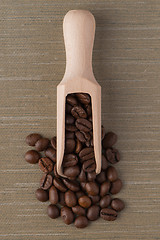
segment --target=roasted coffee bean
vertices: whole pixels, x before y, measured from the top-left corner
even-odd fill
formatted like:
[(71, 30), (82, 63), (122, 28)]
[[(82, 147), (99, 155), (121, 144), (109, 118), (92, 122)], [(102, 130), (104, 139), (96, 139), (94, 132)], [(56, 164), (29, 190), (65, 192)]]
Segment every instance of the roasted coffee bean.
[(84, 195), (85, 196), (80, 197), (78, 200), (79, 205), (84, 208), (87, 208), (91, 206), (91, 200), (88, 196)]
[(109, 192), (111, 184), (109, 181), (104, 181), (106, 182), (103, 182), (100, 188), (100, 196), (103, 197), (104, 196)]
[(71, 112), (71, 110), (73, 106), (71, 106), (71, 105), (66, 103), (66, 108), (65, 109), (66, 113), (70, 114)]
[(112, 132), (108, 132), (105, 136), (102, 142), (103, 146), (103, 148), (108, 149), (106, 148), (111, 148), (117, 141), (117, 135), (116, 134)]
[(69, 105), (74, 106), (78, 105), (78, 102), (76, 98), (70, 94), (68, 96), (67, 94), (66, 101)]
[(115, 168), (111, 166), (107, 169), (106, 174), (107, 178), (110, 182), (114, 182), (118, 177), (118, 174)]
[(58, 197), (58, 192), (56, 188), (54, 187), (56, 186), (51, 186), (51, 188), (49, 190), (49, 202), (50, 200), (51, 204), (55, 204), (54, 205), (58, 203), (59, 198)]
[(89, 195), (95, 196), (98, 195), (99, 191), (99, 187), (97, 183), (95, 182), (90, 182), (86, 183), (86, 186), (85, 187), (88, 194)]
[(85, 186), (86, 188), (86, 182), (80, 182), (81, 187), (84, 192), (86, 190)]
[(39, 159), (39, 166), (42, 171), (46, 173), (52, 172), (54, 164), (53, 166), (53, 163), (51, 159), (50, 161), (50, 159), (46, 157), (44, 158)]
[(47, 208), (47, 213), (50, 218), (54, 219), (58, 217), (59, 217), (60, 214), (59, 209), (58, 207), (52, 204), (50, 204)]
[(85, 109), (85, 110), (87, 113), (88, 117), (92, 115), (92, 112), (91, 105), (84, 105)]
[(53, 178), (52, 177), (50, 174), (44, 174), (41, 179), (40, 182), (40, 187), (45, 190), (49, 189), (52, 185)]
[(123, 210), (125, 206), (123, 201), (120, 199), (116, 198), (112, 200), (111, 205), (111, 206), (114, 210), (119, 211)]
[(88, 223), (88, 219), (84, 216), (79, 216), (75, 219), (75, 223), (74, 223), (77, 228), (83, 228), (87, 227)]
[(65, 134), (65, 139), (74, 139), (75, 137), (75, 136), (74, 132), (72, 132), (66, 131)]
[(114, 148), (110, 148), (106, 150), (106, 157), (108, 161), (112, 164), (115, 164), (120, 161), (120, 156), (118, 150)]
[(36, 152), (38, 151), (32, 150), (28, 150), (30, 151), (27, 151), (25, 155), (25, 159), (28, 163), (33, 164), (39, 163), (38, 162), (41, 157), (40, 153)]
[(54, 162), (56, 162), (56, 150), (54, 148), (50, 147), (48, 148), (47, 148), (45, 152), (45, 156), (49, 158)]
[(102, 156), (102, 167), (101, 165), (102, 170), (106, 170), (108, 166), (107, 160), (103, 154)]
[(60, 205), (65, 206), (66, 205), (65, 200), (65, 193), (63, 192), (59, 192), (59, 201)]
[(110, 192), (112, 194), (117, 194), (119, 191), (120, 193), (120, 191), (122, 187), (122, 181), (119, 179), (115, 180), (117, 181), (112, 182)]
[(79, 131), (78, 130), (75, 134), (77, 138), (80, 142), (85, 143), (85, 142), (90, 140), (91, 138), (90, 134), (87, 132)]
[(117, 216), (117, 212), (115, 210), (107, 208), (105, 208), (100, 211), (100, 216), (105, 220), (112, 221), (116, 220)]
[(93, 172), (96, 168), (95, 160), (93, 159), (92, 159), (85, 161), (83, 164), (83, 170), (88, 173), (91, 172)]
[(101, 140), (103, 140), (105, 136), (105, 129), (103, 125), (101, 127)]
[(96, 177), (96, 181), (101, 184), (107, 180), (106, 175), (104, 171), (101, 171), (100, 174), (99, 173)]
[(80, 106), (74, 106), (71, 111), (72, 116), (77, 119), (80, 118), (87, 118), (87, 114), (85, 110)]
[(88, 208), (87, 215), (87, 217), (90, 221), (94, 221), (98, 219), (100, 214), (100, 207), (96, 205), (92, 205), (92, 206)]
[(41, 135), (36, 133), (31, 133), (33, 134), (29, 134), (26, 138), (26, 143), (30, 146), (35, 146), (35, 143), (41, 138), (43, 137)]
[(85, 209), (78, 205), (77, 205), (73, 207), (72, 206), (72, 211), (77, 215), (81, 215), (79, 216), (84, 215), (85, 215)]
[(81, 151), (82, 147), (82, 144), (78, 138), (76, 142), (76, 146), (75, 153), (77, 154)]
[(69, 114), (66, 114), (65, 123), (66, 124), (73, 124), (75, 120), (73, 116)]
[(65, 153), (69, 153), (67, 154), (74, 152), (76, 145), (76, 143), (74, 139), (66, 139), (65, 144)]
[(111, 196), (108, 194), (103, 197), (101, 199), (99, 204), (101, 208), (106, 208), (110, 205), (111, 201)]
[(91, 146), (90, 148), (84, 148), (80, 151), (79, 156), (82, 163), (87, 160), (95, 158), (94, 157), (94, 150)]
[(86, 182), (87, 178), (86, 179), (86, 174), (83, 169), (82, 167), (81, 170), (81, 171), (78, 177), (79, 181), (82, 182)]
[(75, 193), (70, 190), (69, 189), (66, 193), (65, 191), (65, 202), (68, 207), (72, 207), (76, 206), (77, 202), (77, 198), (75, 194)]
[(68, 225), (72, 223), (74, 219), (74, 215), (72, 211), (69, 207), (64, 206), (64, 207), (61, 208), (61, 216), (64, 222), (64, 223)]
[(41, 138), (35, 143), (35, 147), (37, 151), (43, 151), (48, 147), (49, 143), (49, 139), (47, 138)]
[(60, 177), (57, 172), (57, 168), (55, 163), (53, 171), (54, 174), (54, 177), (59, 178)]
[(91, 144), (92, 138), (90, 141), (86, 141), (85, 143), (86, 147), (90, 147), (94, 145)]
[(100, 200), (100, 196), (99, 195), (93, 196), (89, 195), (89, 197), (90, 197), (93, 204), (95, 204), (99, 202)]
[(82, 191), (78, 191), (77, 193), (76, 191), (76, 195), (78, 199), (86, 194)]
[(37, 189), (35, 193), (36, 197), (39, 201), (44, 202), (48, 201), (49, 198), (48, 191), (42, 190), (44, 189), (38, 188), (40, 189)]
[(78, 118), (75, 123), (76, 127), (81, 131), (88, 132), (92, 130), (92, 123), (86, 119), (82, 118)]
[(76, 126), (72, 124), (66, 124), (65, 127), (66, 130), (72, 132), (74, 132), (78, 130)]
[(55, 177), (53, 181), (54, 186), (60, 191), (62, 192), (66, 192), (67, 190), (66, 186), (64, 184), (61, 179), (59, 179)]
[(68, 177), (74, 178), (79, 175), (80, 171), (79, 167), (80, 166), (76, 165), (75, 166), (64, 168), (64, 175)]
[(51, 141), (51, 146), (54, 147), (52, 148), (56, 150), (56, 146), (57, 148), (56, 143), (57, 139), (56, 141), (56, 136), (52, 138)]
[(78, 181), (72, 181), (68, 179), (63, 178), (63, 182), (67, 187), (69, 189), (74, 192), (80, 191), (80, 187)]
[(87, 175), (87, 179), (90, 183), (91, 180), (91, 182), (95, 180), (96, 178), (96, 172), (94, 171), (92, 172), (88, 172)]
[(81, 103), (84, 104), (90, 104), (91, 100), (90, 99), (90, 95), (85, 93), (76, 93), (76, 96)]
[(74, 154), (67, 154), (64, 156), (63, 163), (63, 167), (70, 167), (74, 166), (78, 163), (78, 159), (76, 155)]

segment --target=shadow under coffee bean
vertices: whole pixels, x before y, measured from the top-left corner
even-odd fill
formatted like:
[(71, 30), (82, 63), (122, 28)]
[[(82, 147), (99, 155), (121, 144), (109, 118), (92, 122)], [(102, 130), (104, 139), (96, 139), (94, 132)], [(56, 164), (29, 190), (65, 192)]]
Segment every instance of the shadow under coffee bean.
[[(113, 221), (117, 219), (119, 212), (123, 210), (125, 206), (123, 201), (117, 198), (113, 198), (112, 195), (118, 193), (122, 187), (122, 181), (119, 179), (117, 170), (112, 165), (117, 164), (120, 160), (120, 156), (118, 150), (112, 146), (117, 142), (117, 135), (112, 132), (105, 133), (104, 127), (102, 125), (102, 169), (100, 174), (96, 175), (96, 164), (94, 150), (92, 116), (92, 108), (91, 97), (86, 93), (75, 93), (67, 95), (66, 99), (65, 132), (65, 148), (63, 162), (62, 161), (63, 172), (66, 177), (66, 179), (58, 175), (56, 169), (56, 136), (50, 140), (37, 133), (32, 133), (26, 137), (26, 143), (30, 146), (35, 147), (35, 150), (29, 150), (25, 155), (25, 159), (28, 163), (33, 164), (39, 163), (39, 167), (43, 174), (40, 181), (40, 188), (37, 189), (35, 194), (37, 199), (42, 202), (51, 201), (47, 209), (47, 213), (50, 218), (54, 219), (60, 216), (65, 224), (69, 225), (74, 222), (74, 225), (78, 228), (82, 228), (87, 227), (90, 221), (95, 221), (100, 217), (105, 220), (109, 221)], [(43, 157), (42, 150), (45, 156)]]

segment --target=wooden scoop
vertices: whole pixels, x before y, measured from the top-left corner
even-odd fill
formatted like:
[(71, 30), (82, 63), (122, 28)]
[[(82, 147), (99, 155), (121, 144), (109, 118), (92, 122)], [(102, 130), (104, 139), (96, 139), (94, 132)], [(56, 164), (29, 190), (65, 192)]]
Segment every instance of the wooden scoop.
[(63, 23), (63, 28), (64, 38), (66, 53), (66, 68), (64, 76), (61, 82), (57, 87), (57, 170), (58, 174), (64, 177), (62, 170), (62, 163), (64, 154), (65, 142), (65, 104), (66, 96), (71, 93), (81, 92), (90, 94), (91, 98), (92, 106), (93, 135), (94, 150), (96, 163), (96, 174), (100, 173), (101, 169), (101, 87), (97, 82), (94, 76), (92, 68), (92, 52), (94, 40), (95, 30), (95, 20), (93, 15), (89, 11), (83, 10), (71, 10), (65, 15)]

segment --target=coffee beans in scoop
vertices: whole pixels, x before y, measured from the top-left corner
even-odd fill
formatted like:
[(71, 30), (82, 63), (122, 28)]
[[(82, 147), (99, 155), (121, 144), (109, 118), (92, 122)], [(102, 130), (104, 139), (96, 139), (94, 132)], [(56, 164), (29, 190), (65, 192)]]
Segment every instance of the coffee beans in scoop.
[(119, 193), (122, 187), (122, 182), (118, 176), (118, 172), (113, 165), (117, 164), (120, 160), (120, 156), (119, 151), (113, 146), (117, 141), (117, 135), (111, 131), (106, 133), (104, 126), (102, 126), (102, 132), (101, 136), (102, 146), (102, 165), (101, 172), (96, 176), (96, 164), (94, 150), (92, 116), (92, 108), (91, 97), (86, 93), (76, 93), (67, 95), (66, 99), (65, 130), (65, 150), (62, 165), (64, 174), (66, 178), (59, 176), (56, 170), (56, 135), (50, 140), (37, 133), (32, 133), (26, 137), (26, 143), (34, 148), (26, 152), (25, 159), (30, 164), (38, 164), (42, 174), (39, 187), (35, 193), (37, 199), (42, 202), (49, 201), (47, 212), (48, 216), (53, 219), (61, 216), (63, 223), (69, 225), (73, 223), (76, 228), (86, 228), (90, 222), (95, 221), (100, 217), (106, 221), (113, 221), (117, 219), (120, 213), (125, 207), (124, 203), (121, 199), (113, 197), (113, 195)]

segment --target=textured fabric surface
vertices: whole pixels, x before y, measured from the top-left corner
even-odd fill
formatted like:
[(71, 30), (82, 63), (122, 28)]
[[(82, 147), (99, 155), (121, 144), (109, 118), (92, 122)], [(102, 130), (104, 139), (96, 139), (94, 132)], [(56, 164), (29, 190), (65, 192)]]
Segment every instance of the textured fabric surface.
[[(160, 180), (159, 176), (160, 162), (160, 78), (160, 0), (146, 0), (142, 1), (136, 0), (58, 0), (0, 0), (0, 145), (0, 240), (11, 239), (15, 240), (36, 239), (54, 240), (71, 239), (127, 239), (159, 239), (160, 233)], [(95, 15), (97, 25), (93, 57), (93, 66), (96, 79), (102, 87), (102, 121), (107, 131), (111, 130), (116, 132), (120, 138), (116, 146), (121, 152), (121, 162), (116, 165), (120, 177), (124, 184), (122, 191), (117, 196), (125, 201), (126, 207), (116, 222), (107, 222), (101, 219), (90, 224), (88, 228), (81, 230), (72, 226), (65, 226), (61, 219), (53, 220), (49, 219), (46, 214), (47, 203), (41, 203), (36, 200), (34, 193), (38, 187), (41, 174), (39, 167), (28, 164), (24, 161), (24, 153), (30, 148), (26, 146), (24, 139), (30, 132), (37, 132), (47, 137), (53, 137), (56, 132), (56, 87), (62, 78), (65, 68), (65, 54), (62, 29), (63, 16), (69, 9), (88, 9)]]

